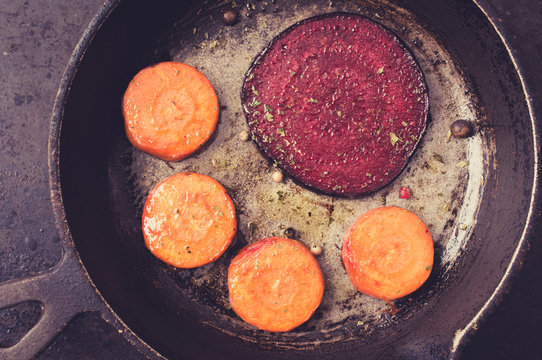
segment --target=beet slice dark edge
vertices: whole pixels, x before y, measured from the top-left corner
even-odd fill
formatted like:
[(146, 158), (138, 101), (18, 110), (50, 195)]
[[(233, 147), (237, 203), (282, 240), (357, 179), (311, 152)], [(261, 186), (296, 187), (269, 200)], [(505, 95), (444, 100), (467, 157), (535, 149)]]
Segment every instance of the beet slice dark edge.
[[(427, 126), (429, 110), (427, 86), (419, 66), (409, 48), (390, 30), (372, 20), (354, 13), (329, 13), (306, 19), (291, 26), (274, 38), (254, 60), (242, 84), (241, 98), (244, 112), (253, 138), (263, 153), (273, 160), (296, 181), (312, 189), (328, 194), (348, 196), (368, 194), (383, 188), (399, 175), (417, 147)], [(341, 57), (313, 56), (316, 50), (309, 40), (311, 35), (322, 43), (323, 48), (341, 54), (341, 50), (361, 57), (364, 69), (370, 68), (372, 71), (360, 71), (359, 66), (349, 70), (350, 63)], [(303, 38), (296, 37), (300, 31), (330, 31), (322, 35), (341, 36), (333, 39), (328, 49), (324, 37), (316, 38), (312, 33)], [(340, 43), (343, 40), (362, 36), (357, 32), (367, 30), (366, 37), (378, 35), (376, 40)], [(298, 43), (304, 52), (284, 58), (289, 46)], [(324, 72), (319, 74), (321, 78), (302, 79), (308, 67)], [(273, 77), (273, 81), (263, 81), (266, 69), (279, 74)], [(407, 67), (399, 76), (393, 76), (394, 67), (402, 65)], [(396, 66), (388, 62), (376, 64), (387, 56), (396, 61)], [(330, 60), (328, 65), (318, 67), (318, 60)], [(336, 71), (337, 80), (325, 72), (332, 69)], [(345, 78), (354, 78), (352, 85), (340, 81)], [(352, 102), (352, 108), (345, 108), (342, 112), (340, 107)], [(315, 25), (324, 25), (335, 29), (315, 28)], [(398, 55), (385, 53), (394, 49), (400, 52)], [(385, 51), (382, 59), (378, 57), (377, 51)], [(278, 60), (273, 57), (277, 53), (283, 58)], [(299, 87), (310, 95), (300, 94)], [(376, 87), (363, 92), (360, 88)], [(347, 94), (349, 88), (356, 99)], [(338, 86), (326, 86), (334, 81)], [(299, 65), (300, 59), (309, 64)], [(404, 95), (404, 101), (395, 98)], [(358, 53), (360, 47), (365, 53)], [(293, 86), (289, 94), (288, 86)], [(346, 95), (340, 96), (343, 89)], [(378, 103), (386, 108), (375, 106)], [(397, 85), (392, 82), (403, 81)], [(344, 74), (341, 74), (343, 64)]]

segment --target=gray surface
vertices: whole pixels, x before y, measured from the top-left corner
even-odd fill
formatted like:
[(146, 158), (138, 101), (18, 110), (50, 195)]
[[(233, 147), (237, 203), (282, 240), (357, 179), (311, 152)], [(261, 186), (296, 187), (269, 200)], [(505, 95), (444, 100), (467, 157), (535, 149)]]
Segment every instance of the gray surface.
[[(54, 224), (50, 205), (47, 163), (47, 144), (50, 115), (61, 77), (68, 60), (81, 35), (101, 4), (99, 0), (73, 1), (1, 1), (0, 3), (0, 95), (0, 205), (0, 265), (0, 282), (33, 275), (50, 268), (60, 260), (61, 248)], [(48, 350), (39, 358), (50, 359), (109, 359), (128, 358), (135, 359), (137, 355), (114, 330), (96, 315), (83, 315), (76, 318)], [(11, 345), (22, 337), (22, 332), (35, 323), (41, 312), (36, 303), (24, 303), (10, 309), (0, 311), (0, 344)]]
[[(61, 251), (53, 221), (49, 199), (47, 172), (47, 139), (50, 113), (62, 73), (71, 53), (83, 31), (102, 2), (95, 0), (66, 0), (46, 1), (2, 0), (0, 4), (0, 147), (0, 260), (0, 281), (29, 276), (50, 268), (59, 260)], [(541, 270), (542, 245), (533, 241), (531, 251), (525, 259), (524, 268), (508, 295), (495, 313), (488, 317), (465, 350), (464, 359), (509, 358), (536, 359), (542, 352), (542, 331), (540, 325), (542, 306), (538, 300), (542, 292), (542, 287), (536, 276)], [(539, 31), (542, 20), (542, 5), (534, 0), (494, 0), (485, 2), (490, 14), (494, 15), (499, 27), (505, 30), (510, 43), (519, 48), (516, 53), (536, 99), (542, 99), (542, 68), (540, 64), (542, 41)], [(77, 317), (38, 358), (43, 359), (137, 359), (137, 355), (127, 343), (96, 315), (86, 314)], [(0, 341), (9, 343), (21, 335), (9, 330), (22, 322), (29, 327), (37, 310), (35, 305), (30, 304), (14, 310), (0, 311)], [(535, 110), (542, 114), (539, 103)]]

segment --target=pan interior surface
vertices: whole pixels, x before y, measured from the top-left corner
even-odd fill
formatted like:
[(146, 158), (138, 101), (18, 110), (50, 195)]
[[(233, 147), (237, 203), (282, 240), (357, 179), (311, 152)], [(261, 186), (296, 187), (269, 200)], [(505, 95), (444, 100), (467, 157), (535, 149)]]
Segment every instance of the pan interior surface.
[[(298, 2), (296, 11), (275, 13), (273, 3), (264, 13), (260, 4), (254, 10), (240, 9), (242, 22), (234, 27), (223, 26), (216, 11), (206, 8), (187, 23), (181, 21), (160, 42), (155, 52), (195, 67), (208, 77), (218, 93), (221, 107), (220, 122), (210, 144), (196, 155), (179, 162), (166, 162), (136, 150), (120, 136), (112, 153), (110, 169), (122, 169), (122, 174), (110, 172), (111, 204), (116, 221), (122, 228), (120, 235), (129, 252), (141, 247), (140, 218), (146, 196), (159, 181), (178, 172), (196, 172), (212, 176), (226, 187), (236, 206), (239, 220), (239, 233), (236, 246), (232, 247), (223, 259), (194, 270), (167, 269), (172, 282), (167, 288), (184, 293), (186, 297), (223, 316), (226, 324), (250, 331), (252, 327), (247, 326), (232, 313), (228, 299), (226, 276), (229, 261), (239, 248), (265, 237), (282, 235), (287, 228), (293, 228), (298, 238), (308, 246), (318, 244), (325, 250), (319, 260), (326, 278), (326, 290), (322, 304), (312, 319), (292, 333), (276, 336), (265, 334), (273, 343), (285, 338), (285, 346), (291, 346), (289, 337), (307, 333), (332, 334), (327, 340), (336, 341), (336, 332), (348, 327), (353, 338), (400, 321), (402, 315), (412, 312), (413, 304), (398, 302), (399, 314), (391, 317), (387, 303), (356, 292), (345, 275), (340, 253), (344, 234), (357, 217), (372, 208), (384, 205), (404, 207), (420, 215), (432, 231), (437, 249), (437, 259), (432, 282), (446, 275), (464, 247), (468, 231), (475, 223), (476, 208), (480, 201), (484, 164), (483, 131), (468, 139), (447, 141), (449, 125), (456, 119), (467, 119), (482, 125), (484, 116), (476, 111), (476, 99), (466, 82), (459, 73), (450, 54), (420, 25), (414, 24), (409, 13), (377, 18), (373, 10), (348, 2), (330, 7), (328, 2)], [(282, 183), (274, 183), (271, 175), (277, 168), (261, 154), (253, 142), (240, 142), (238, 134), (247, 128), (239, 97), (242, 82), (254, 56), (285, 28), (311, 16), (319, 15), (323, 12), (348, 11), (370, 16), (394, 30), (413, 49), (428, 82), (432, 118), (420, 148), (402, 174), (388, 187), (369, 196), (351, 199), (323, 195), (309, 190), (289, 179)], [(125, 172), (131, 180), (133, 213), (128, 216), (125, 212), (126, 203), (115, 195), (126, 196)], [(415, 196), (409, 200), (398, 199), (398, 188), (409, 185)], [(159, 268), (167, 268), (140, 249), (144, 260)], [(423, 298), (432, 291), (430, 283), (417, 297)], [(130, 165), (124, 169), (119, 162), (124, 157), (130, 158)], [(415, 46), (418, 40), (423, 45)]]
[[(507, 121), (527, 122), (517, 90), (520, 86), (512, 77), (500, 82), (493, 71), (464, 65), (475, 60), (460, 46), (450, 50), (447, 45), (470, 28), (486, 24), (479, 15), (460, 19), (459, 36), (430, 30), (446, 10), (430, 10), (420, 1), (418, 11), (388, 2), (275, 1), (200, 3), (166, 1), (158, 7), (144, 2), (120, 2), (96, 35), (76, 74), (66, 106), (62, 125), (60, 165), (63, 198), (71, 234), (89, 274), (113, 310), (148, 344), (165, 356), (176, 358), (211, 358), (220, 353), (222, 358), (246, 358), (260, 355), (269, 358), (310, 358), (316, 350), (325, 358), (356, 358), (362, 348), (370, 357), (393, 356), (396, 347), (446, 354), (450, 349), (437, 338), (451, 340), (451, 334), (478, 310), (480, 300), (470, 303), (462, 316), (451, 320), (445, 334), (438, 334), (438, 324), (426, 322), (452, 316), (452, 309), (442, 310), (443, 303), (457, 301), (455, 294), (473, 286), (462, 282), (482, 257), (499, 268), (515, 247), (517, 236), (507, 240), (492, 232), (493, 206), (502, 196), (527, 198), (530, 182), (514, 185), (507, 177), (520, 166), (527, 170), (533, 159), (527, 158), (498, 161), (499, 138), (505, 147), (529, 147), (528, 127), (509, 135)], [(255, 143), (240, 141), (238, 135), (247, 128), (239, 97), (244, 76), (254, 58), (279, 33), (302, 19), (331, 12), (345, 12), (363, 15), (391, 29), (413, 52), (423, 72), (429, 89), (430, 119), (424, 138), (405, 169), (391, 184), (369, 196), (349, 199), (315, 193), (289, 179), (281, 183), (272, 182), (273, 164), (260, 153)], [(196, 67), (211, 81), (219, 98), (221, 110), (217, 130), (207, 145), (196, 154), (180, 162), (165, 162), (134, 149), (125, 137), (120, 103), (125, 87), (138, 70), (161, 61), (180, 61)], [(324, 273), (326, 287), (323, 302), (310, 320), (291, 332), (278, 334), (260, 331), (240, 320), (229, 306), (226, 280), (229, 262), (241, 248), (263, 237), (282, 235), (286, 229), (293, 228), (298, 239), (308, 245), (318, 244), (325, 250), (318, 259)], [(169, 175), (189, 171), (209, 175), (224, 185), (236, 206), (239, 230), (234, 244), (215, 262), (196, 269), (176, 269), (159, 261), (145, 248), (141, 228), (142, 206), (151, 188)], [(387, 303), (354, 291), (340, 260), (342, 237), (352, 222), (365, 211), (382, 205), (403, 207), (418, 214), (431, 229), (435, 246), (435, 265), (428, 282), (413, 294), (395, 302), (398, 312), (392, 316)], [(467, 119), (475, 123), (476, 133), (468, 139), (448, 139), (449, 125), (457, 119)], [(486, 27), (472, 43), (473, 51), (484, 52), (480, 43), (499, 42)], [(226, 27), (220, 18), (222, 10), (233, 7), (240, 15), (236, 25)], [(489, 66), (513, 75), (513, 69), (505, 57)], [(414, 195), (410, 200), (398, 199), (398, 188), (407, 185)], [(504, 242), (501, 252), (480, 254), (485, 248)], [(520, 232), (524, 218), (511, 219), (513, 232)], [(495, 192), (505, 175), (510, 193)], [(417, 347), (407, 336), (426, 337), (429, 341)], [(481, 275), (492, 278), (480, 298), (488, 295), (494, 280), (488, 269)], [(495, 102), (488, 108), (488, 96)], [(466, 8), (476, 14), (475, 6)], [(483, 92), (486, 88), (498, 95)]]

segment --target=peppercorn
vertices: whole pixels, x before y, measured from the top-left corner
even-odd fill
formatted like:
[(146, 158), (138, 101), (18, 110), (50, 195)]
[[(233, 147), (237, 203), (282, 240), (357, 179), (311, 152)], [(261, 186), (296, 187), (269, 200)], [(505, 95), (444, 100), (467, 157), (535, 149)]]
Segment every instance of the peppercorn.
[(322, 253), (322, 249), (321, 246), (317, 245), (318, 244), (313, 244), (310, 249), (311, 253), (316, 256), (320, 255)]
[(402, 199), (410, 199), (411, 195), (410, 189), (408, 187), (404, 186), (401, 186), (399, 190), (399, 198)]
[(457, 138), (465, 138), (471, 136), (473, 133), (473, 128), (471, 122), (467, 120), (460, 119), (453, 122), (450, 128), (452, 135)]
[(248, 141), (250, 138), (250, 136), (248, 132), (246, 131), (241, 131), (239, 134), (239, 139), (244, 142)]
[(236, 11), (232, 9), (227, 9), (229, 10), (225, 10), (222, 14), (222, 19), (226, 25), (232, 25), (236, 23), (238, 19), (238, 16)]
[(284, 180), (284, 176), (282, 172), (278, 170), (272, 174), (272, 179), (275, 183), (279, 183), (283, 181)]
[(284, 235), (288, 238), (292, 239), (296, 239), (296, 232), (294, 228), (290, 227), (289, 227), (284, 230)]

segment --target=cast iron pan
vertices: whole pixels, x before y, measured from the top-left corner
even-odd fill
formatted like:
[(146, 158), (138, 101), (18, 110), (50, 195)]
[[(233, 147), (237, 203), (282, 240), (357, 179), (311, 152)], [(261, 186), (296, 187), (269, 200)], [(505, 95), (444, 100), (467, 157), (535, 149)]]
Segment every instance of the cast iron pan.
[[(16, 346), (0, 351), (1, 358), (16, 359), (33, 357), (76, 313), (96, 310), (148, 358), (215, 359), (260, 358), (264, 359), (457, 358), (468, 334), (499, 300), (518, 266), (521, 251), (525, 248), (535, 205), (538, 146), (535, 127), (522, 81), (506, 46), (477, 4), (455, 1), (380, 2), (284, 0), (247, 2), (141, 1), (108, 1), (92, 23), (74, 53), (60, 87), (52, 119), (49, 153), (52, 201), (65, 248), (62, 260), (54, 269), (34, 278), (6, 283), (0, 290), (1, 307), (27, 300), (40, 300), (45, 310), (42, 319)], [(372, 195), (355, 199), (335, 198), (309, 191), (290, 179), (279, 185), (269, 180), (274, 166), (260, 154), (255, 144), (236, 141), (238, 132), (247, 127), (240, 108), (239, 93), (244, 75), (252, 60), (273, 37), (299, 20), (331, 12), (349, 12), (366, 16), (393, 30), (413, 51), (428, 82), (431, 120), (420, 146), (403, 172), (390, 185)], [(141, 68), (165, 60), (183, 61), (197, 67), (211, 80), (220, 98), (221, 114), (217, 132), (202, 151), (179, 163), (167, 163), (135, 150), (125, 138), (119, 102), (129, 81)], [(301, 242), (321, 244), (325, 252), (318, 258), (326, 277), (326, 293), (321, 306), (308, 322), (288, 333), (276, 334), (257, 330), (236, 317), (227, 302), (226, 266), (239, 249), (259, 238), (279, 234), (292, 226)], [(239, 230), (235, 243), (217, 262), (198, 269), (180, 270), (164, 265), (145, 249), (140, 228), (142, 204), (151, 187), (166, 176), (182, 171), (195, 171), (214, 176), (227, 188), (238, 210)], [(340, 262), (341, 236), (351, 222), (365, 210), (384, 204), (404, 207), (418, 213), (431, 228), (436, 246), (435, 266), (427, 283), (413, 294), (395, 302), (397, 314), (390, 314), (385, 303), (353, 291)], [(459, 117), (474, 121), (477, 133), (470, 139), (446, 141), (448, 126)], [(233, 6), (241, 14), (238, 24), (227, 28), (220, 20), (221, 11)], [(415, 193), (411, 201), (397, 199), (397, 188), (407, 184)]]

